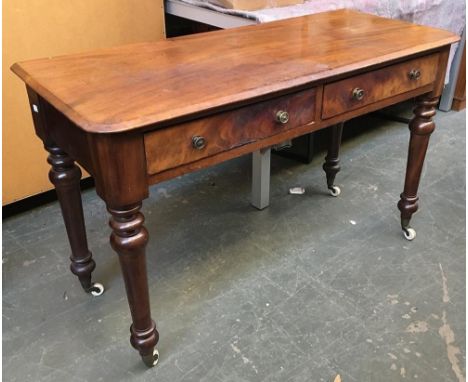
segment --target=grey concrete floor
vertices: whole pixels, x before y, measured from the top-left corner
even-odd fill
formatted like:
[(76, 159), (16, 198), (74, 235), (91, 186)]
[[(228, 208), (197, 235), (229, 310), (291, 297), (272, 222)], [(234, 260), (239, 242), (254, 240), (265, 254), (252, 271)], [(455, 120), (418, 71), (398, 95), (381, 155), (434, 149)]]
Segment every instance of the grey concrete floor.
[[(369, 117), (358, 122), (374, 126), (342, 144), (342, 170), (336, 180), (343, 190), (339, 199), (328, 196), (321, 167), (323, 152), (308, 166), (282, 158), (273, 157), (271, 207), (261, 212), (249, 207), (250, 161), (248, 156), (153, 187), (143, 209), (151, 239), (147, 249), (152, 311), (160, 332), (160, 363), (155, 369), (146, 369), (128, 342), (130, 318), (117, 258), (108, 244), (107, 214), (103, 203), (91, 189), (83, 194), (90, 246), (98, 266), (93, 277), (107, 286), (105, 294), (96, 299), (85, 294), (69, 271), (69, 250), (57, 202), (5, 220), (3, 227), (3, 374), (5, 381), (330, 381), (339, 373), (344, 382), (383, 381), (465, 381), (465, 112), (461, 113), (439, 113), (420, 187), (420, 212), (412, 219), (419, 236), (411, 243), (402, 238), (396, 204), (402, 188), (409, 131), (404, 125)], [(306, 185), (306, 195), (287, 195), (289, 186)]]

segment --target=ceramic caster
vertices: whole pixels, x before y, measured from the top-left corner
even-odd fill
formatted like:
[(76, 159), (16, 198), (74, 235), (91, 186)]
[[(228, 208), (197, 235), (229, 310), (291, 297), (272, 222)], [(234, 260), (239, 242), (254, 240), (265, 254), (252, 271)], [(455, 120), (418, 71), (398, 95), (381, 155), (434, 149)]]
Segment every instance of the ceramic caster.
[(159, 353), (157, 349), (154, 349), (152, 354), (143, 356), (141, 356), (144, 363), (147, 367), (152, 367), (156, 366), (159, 360)]
[(97, 297), (98, 296), (102, 295), (104, 291), (104, 287), (102, 284), (98, 283), (93, 283), (91, 287), (87, 290), (87, 292), (92, 294), (92, 295)]
[(416, 231), (412, 228), (403, 228), (403, 234), (406, 240), (411, 241), (416, 237)]
[(329, 192), (331, 196), (336, 197), (340, 195), (341, 193), (341, 189), (337, 186), (334, 185), (329, 188)]

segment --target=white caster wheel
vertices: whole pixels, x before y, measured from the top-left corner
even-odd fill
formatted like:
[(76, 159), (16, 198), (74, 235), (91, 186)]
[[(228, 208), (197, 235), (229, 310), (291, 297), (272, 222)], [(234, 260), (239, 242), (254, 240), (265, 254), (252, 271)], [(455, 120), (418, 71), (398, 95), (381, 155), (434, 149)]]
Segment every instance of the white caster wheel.
[(340, 195), (341, 194), (341, 190), (337, 185), (336, 187), (335, 185), (330, 188), (329, 187), (329, 192), (331, 196), (336, 197)]
[(93, 283), (89, 291), (92, 295), (97, 297), (98, 296), (102, 295), (104, 291), (104, 287), (102, 284), (98, 283)]
[(404, 228), (403, 230), (403, 234), (406, 240), (411, 241), (415, 239), (416, 235), (416, 231), (412, 228)]
[(156, 366), (159, 360), (159, 353), (157, 349), (154, 349), (152, 355), (141, 356), (144, 363), (147, 367), (152, 367)]

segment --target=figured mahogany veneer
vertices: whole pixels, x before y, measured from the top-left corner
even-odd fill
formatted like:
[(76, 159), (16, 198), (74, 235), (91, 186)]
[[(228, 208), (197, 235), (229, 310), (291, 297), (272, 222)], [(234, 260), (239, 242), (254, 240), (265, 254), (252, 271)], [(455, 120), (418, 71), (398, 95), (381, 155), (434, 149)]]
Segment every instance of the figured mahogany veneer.
[[(432, 83), (436, 80), (439, 56), (438, 54), (433, 54), (429, 56), (415, 59), (389, 66), (384, 68), (329, 84), (324, 87), (324, 93), (322, 118), (327, 119), (351, 110), (357, 109), (384, 99), (416, 89)], [(353, 90), (358, 89), (363, 91), (362, 99), (353, 96)]]
[(17, 63), (11, 69), (26, 83), (36, 133), (50, 153), (51, 179), (57, 189), (71, 247), (72, 272), (77, 275), (85, 290), (92, 293), (96, 285), (90, 281), (95, 262), (87, 245), (79, 188), (80, 173), (75, 161), (87, 169), (95, 179), (97, 193), (105, 202), (110, 213), (111, 245), (119, 257), (132, 319), (129, 341), (149, 367), (157, 362), (156, 346), (159, 335), (151, 315), (146, 269), (145, 250), (149, 237), (141, 210), (142, 200), (148, 197), (150, 185), (192, 171), (259, 150), (316, 130), (338, 124), (332, 131), (330, 146), (324, 167), (328, 186), (337, 196), (337, 188), (332, 184), (339, 169), (339, 146), (343, 121), (418, 96), (414, 117), (410, 125), (410, 140), (404, 190), (400, 197), (401, 225), (406, 235), (412, 236), (409, 221), (418, 208), (417, 191), (430, 134), (434, 129), (435, 106), (443, 87), (450, 46), (458, 37), (446, 31), (346, 10), (341, 10), (263, 24), (156, 42), (131, 45), (87, 53)]
[[(170, 127), (145, 134), (145, 145), (148, 173), (153, 174), (204, 158), (278, 134), (287, 130), (314, 123), (316, 103), (316, 89), (309, 89), (300, 92), (265, 101), (208, 117)], [(193, 145), (193, 137), (202, 137), (205, 141), (205, 147), (198, 149)], [(287, 112), (290, 119), (285, 123), (278, 122), (277, 117), (278, 112)]]

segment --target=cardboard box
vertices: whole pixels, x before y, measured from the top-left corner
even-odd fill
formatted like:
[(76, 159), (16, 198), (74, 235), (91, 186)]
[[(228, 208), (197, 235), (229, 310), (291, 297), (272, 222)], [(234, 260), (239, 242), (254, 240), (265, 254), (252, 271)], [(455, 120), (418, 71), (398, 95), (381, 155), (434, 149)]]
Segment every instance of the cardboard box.
[(229, 9), (246, 10), (256, 10), (260, 9), (267, 8), (279, 7), (304, 3), (304, 0), (209, 0), (214, 4), (222, 6)]

